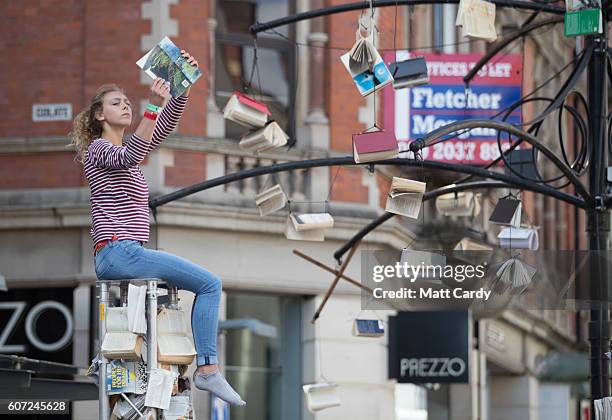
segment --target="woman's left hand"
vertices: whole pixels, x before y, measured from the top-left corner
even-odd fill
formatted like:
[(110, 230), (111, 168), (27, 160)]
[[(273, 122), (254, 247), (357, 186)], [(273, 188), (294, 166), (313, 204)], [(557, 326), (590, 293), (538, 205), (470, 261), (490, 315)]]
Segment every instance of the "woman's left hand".
[[(197, 69), (199, 66), (198, 61), (186, 51), (185, 50), (181, 50), (180, 52), (182, 57), (186, 59), (187, 63), (196, 67)], [(191, 86), (189, 86), (182, 96), (189, 96), (189, 94)]]

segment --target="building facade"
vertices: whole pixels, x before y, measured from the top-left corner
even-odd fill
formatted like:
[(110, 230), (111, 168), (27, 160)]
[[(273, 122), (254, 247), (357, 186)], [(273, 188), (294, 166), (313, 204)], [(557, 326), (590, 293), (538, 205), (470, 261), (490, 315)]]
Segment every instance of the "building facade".
[[(342, 4), (339, 0), (106, 1), (5, 2), (1, 7), (0, 48), (7, 59), (0, 62), (0, 269), (10, 287), (4, 299), (3, 331), (0, 353), (19, 354), (86, 367), (95, 354), (96, 296), (90, 228), (89, 190), (82, 171), (67, 143), (72, 120), (101, 84), (113, 82), (122, 86), (138, 110), (144, 111), (150, 80), (134, 63), (166, 35), (197, 58), (204, 76), (194, 87), (178, 129), (142, 164), (152, 197), (241, 170), (283, 162), (348, 155), (352, 150), (352, 136), (386, 120), (384, 93), (361, 98), (338, 57), (354, 44), (358, 12), (344, 13), (282, 27), (259, 34), (255, 51), (250, 25), (317, 8)], [(399, 385), (387, 378), (387, 340), (352, 336), (352, 321), (358, 316), (387, 318), (393, 312), (362, 309), (359, 289), (341, 281), (316, 324), (309, 323), (334, 276), (292, 254), (295, 248), (333, 267), (333, 253), (372, 219), (382, 214), (392, 175), (423, 176), (418, 170), (402, 171), (392, 167), (321, 167), (281, 173), (275, 178), (253, 178), (209, 189), (159, 207), (152, 217), (150, 247), (178, 254), (220, 275), (224, 285), (222, 319), (254, 319), (274, 328), (272, 336), (248, 329), (222, 329), (220, 339), (226, 375), (249, 404), (231, 411), (231, 419), (445, 419), (576, 419), (581, 397), (566, 383), (543, 383), (532, 373), (537, 357), (559, 349), (577, 349), (580, 345), (580, 317), (574, 313), (513, 311), (476, 321), (479, 333), (470, 384), (426, 387)], [(456, 5), (381, 8), (376, 13), (379, 49), (450, 53), (486, 52), (487, 44), (462, 38), (454, 26)], [(237, 147), (241, 129), (223, 119), (222, 110), (232, 92), (245, 89), (264, 100), (294, 142), (294, 146), (256, 155)], [(323, 243), (295, 242), (284, 239), (286, 211), (260, 218), (253, 196), (272, 181), (281, 183), (295, 206), (328, 206), (336, 221)], [(424, 216), (415, 223), (394, 218), (366, 236), (359, 249), (402, 249), (427, 235), (427, 227), (462, 226), (490, 232), (487, 219), (497, 195), (490, 194), (483, 204), (482, 216), (473, 220), (442, 220), (431, 203), (423, 207)], [(513, 44), (513, 52), (523, 55), (523, 94), (531, 91), (575, 56), (575, 43), (564, 38), (558, 26)], [(584, 249), (583, 217), (562, 203), (525, 193), (525, 209), (539, 230), (544, 249)], [(343, 405), (313, 414), (307, 411), (301, 385), (323, 379), (338, 383)], [(27, 315), (39, 302), (58, 301), (72, 314), (71, 324), (51, 308), (42, 320), (72, 332), (66, 344), (62, 333), (26, 327)], [(518, 28), (527, 15), (512, 9), (498, 14), (498, 33)], [(74, 404), (74, 419), (97, 418), (95, 401)], [(196, 418), (208, 418), (207, 394), (195, 393)], [(345, 271), (351, 278), (360, 279), (359, 252)], [(443, 185), (454, 179), (448, 174), (427, 173), (433, 185)], [(562, 77), (545, 86), (545, 96), (553, 96), (563, 81)], [(552, 145), (554, 122), (548, 122), (542, 138)], [(536, 114), (539, 104), (524, 105), (523, 119)], [(181, 292), (181, 305), (189, 312), (193, 295)], [(495, 235), (480, 238), (493, 244)], [(19, 310), (15, 324), (8, 321)]]

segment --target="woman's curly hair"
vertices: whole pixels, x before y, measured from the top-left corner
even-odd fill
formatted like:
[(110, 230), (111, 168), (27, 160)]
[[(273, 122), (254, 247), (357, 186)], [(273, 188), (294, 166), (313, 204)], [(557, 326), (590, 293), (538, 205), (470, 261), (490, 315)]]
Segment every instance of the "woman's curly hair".
[(73, 147), (77, 154), (75, 159), (79, 162), (84, 163), (89, 145), (95, 139), (101, 137), (103, 128), (101, 122), (95, 118), (96, 114), (103, 110), (103, 98), (108, 93), (116, 91), (124, 92), (123, 89), (115, 84), (105, 84), (98, 88), (95, 94), (91, 99), (89, 105), (74, 118), (72, 130), (69, 134), (71, 141), (68, 147)]

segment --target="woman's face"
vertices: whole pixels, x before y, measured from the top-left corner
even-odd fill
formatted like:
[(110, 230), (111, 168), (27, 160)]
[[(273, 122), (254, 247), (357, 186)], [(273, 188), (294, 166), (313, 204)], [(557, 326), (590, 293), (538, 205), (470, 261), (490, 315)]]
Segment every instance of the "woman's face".
[(106, 122), (112, 126), (127, 127), (131, 125), (132, 119), (132, 111), (131, 104), (127, 96), (120, 91), (115, 91), (105, 94), (103, 100), (103, 107), (102, 112), (98, 114), (97, 119), (102, 122)]

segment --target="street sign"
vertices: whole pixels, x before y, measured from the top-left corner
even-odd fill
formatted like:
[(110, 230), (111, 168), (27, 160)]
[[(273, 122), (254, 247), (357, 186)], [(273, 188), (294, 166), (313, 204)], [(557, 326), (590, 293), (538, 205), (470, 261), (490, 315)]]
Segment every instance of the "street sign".
[(397, 316), (389, 317), (389, 344), (388, 373), (390, 379), (396, 379), (400, 383), (469, 383), (470, 316), (468, 311), (438, 311), (418, 312), (399, 312)]
[[(456, 121), (472, 119), (490, 119), (521, 98), (522, 70), (522, 57), (518, 55), (503, 55), (484, 66), (467, 88), (462, 79), (482, 56), (477, 54), (433, 54), (425, 53), (414, 55), (423, 56), (427, 63), (429, 78), (428, 84), (405, 89), (395, 90), (390, 86), (384, 88), (384, 126), (386, 130), (394, 129), (401, 151), (408, 150), (409, 143), (440, 127)], [(477, 128), (459, 134), (452, 140), (439, 143), (422, 151), (423, 158), (436, 161), (482, 165), (498, 158), (497, 130)], [(397, 56), (392, 53), (385, 55), (385, 62), (393, 62), (403, 60), (409, 57), (406, 51), (398, 51)], [(517, 107), (507, 118), (507, 122), (515, 124), (521, 122), (521, 108)], [(507, 141), (502, 141), (502, 148), (509, 147)]]
[(602, 20), (602, 14), (600, 8), (593, 8), (589, 9), (585, 9), (566, 12), (564, 24), (564, 35), (568, 37), (591, 34), (602, 33), (603, 29)]

